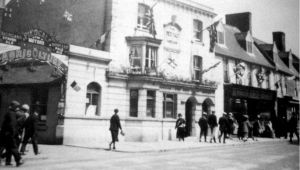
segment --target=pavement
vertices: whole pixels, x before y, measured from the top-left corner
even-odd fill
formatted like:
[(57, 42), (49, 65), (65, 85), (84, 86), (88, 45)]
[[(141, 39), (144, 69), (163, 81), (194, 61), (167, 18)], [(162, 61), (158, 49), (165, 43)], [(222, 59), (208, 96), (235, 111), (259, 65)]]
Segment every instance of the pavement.
[[(163, 152), (173, 150), (180, 150), (189, 149), (202, 148), (229, 146), (241, 145), (245, 145), (259, 143), (266, 143), (287, 142), (288, 140), (289, 139), (279, 138), (255, 138), (255, 140), (249, 139), (245, 142), (237, 139), (238, 138), (228, 139), (227, 139), (225, 144), (223, 143), (219, 143), (217, 139), (217, 143), (201, 142), (196, 138), (194, 137), (187, 137), (184, 142), (175, 140), (171, 141), (149, 142), (117, 142), (116, 145), (116, 152), (138, 153), (149, 152)], [(93, 147), (83, 147), (81, 148), (86, 148), (99, 149), (108, 150), (109, 146), (109, 143), (99, 143), (101, 144), (97, 144), (97, 146)], [(75, 146), (73, 147), (77, 147), (79, 146)]]

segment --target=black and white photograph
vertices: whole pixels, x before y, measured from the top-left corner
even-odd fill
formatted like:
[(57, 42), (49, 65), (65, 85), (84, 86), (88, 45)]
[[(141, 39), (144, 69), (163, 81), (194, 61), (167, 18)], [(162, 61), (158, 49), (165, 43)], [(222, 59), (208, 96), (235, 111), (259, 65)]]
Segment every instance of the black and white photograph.
[(30, 170), (223, 170), (299, 170), (299, 127), (300, 85), (299, 26), (299, 0), (0, 0), (0, 169), (7, 170), (15, 169)]

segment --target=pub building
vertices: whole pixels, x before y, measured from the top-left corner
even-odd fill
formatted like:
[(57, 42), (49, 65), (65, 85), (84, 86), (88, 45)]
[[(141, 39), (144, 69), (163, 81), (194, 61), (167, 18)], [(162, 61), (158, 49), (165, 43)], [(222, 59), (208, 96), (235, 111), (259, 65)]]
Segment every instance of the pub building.
[[(186, 129), (189, 136), (196, 138), (199, 133), (197, 122), (202, 113), (215, 111), (217, 116), (221, 116), (224, 106), (216, 96), (221, 93), (219, 86), (221, 67), (220, 61), (209, 51), (210, 45), (209, 33), (205, 28), (213, 24), (213, 20), (216, 15), (211, 8), (194, 1), (186, 0), (163, 0), (157, 1), (131, 0), (129, 6), (127, 1), (121, 0), (90, 0), (85, 2), (68, 0), (64, 1), (56, 0), (47, 0), (39, 2), (35, 0), (12, 0), (0, 11), (4, 13), (2, 23), (1, 33), (8, 36), (1, 36), (3, 50), (0, 61), (4, 61), (1, 71), (2, 81), (1, 87), (9, 89), (1, 91), (1, 116), (6, 107), (8, 102), (13, 99), (18, 100), (22, 103), (29, 103), (32, 108), (38, 107), (42, 108), (39, 126), (40, 139), (46, 143), (62, 143), (67, 145), (84, 146), (98, 146), (102, 142), (110, 142), (109, 121), (114, 109), (118, 108), (122, 126), (127, 135), (119, 137), (121, 141), (149, 141), (176, 140), (175, 124), (178, 112), (187, 120)], [(26, 40), (26, 34), (33, 37)], [(36, 31), (45, 36), (36, 35)], [(13, 36), (20, 36), (20, 39)]]

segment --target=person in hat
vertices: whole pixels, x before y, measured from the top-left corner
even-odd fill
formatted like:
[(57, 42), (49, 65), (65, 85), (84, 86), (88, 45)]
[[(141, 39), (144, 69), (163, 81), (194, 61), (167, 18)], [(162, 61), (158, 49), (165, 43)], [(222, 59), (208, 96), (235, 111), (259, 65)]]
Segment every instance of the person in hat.
[(180, 140), (179, 141), (181, 140), (184, 141), (185, 133), (185, 120), (183, 119), (181, 114), (179, 112), (178, 117), (178, 118), (176, 122), (175, 129), (177, 129), (176, 137)]
[(227, 113), (224, 112), (222, 117), (219, 118), (219, 123), (218, 121), (219, 126), (220, 134), (218, 138), (219, 139), (219, 143), (221, 143), (221, 138), (223, 135), (223, 142), (225, 145), (226, 136), (229, 129), (229, 125), (227, 117), (226, 118)]
[(228, 138), (231, 139), (232, 139), (232, 135), (234, 134), (235, 129), (235, 125), (236, 121), (233, 116), (233, 113), (229, 112), (227, 116), (229, 127), (228, 134)]
[(16, 113), (18, 109), (20, 104), (16, 101), (12, 101), (9, 106), (8, 110), (4, 116), (4, 118), (2, 126), (2, 130), (1, 130), (4, 135), (4, 143), (6, 152), (5, 157), (6, 155), (6, 164), (7, 166), (12, 165), (11, 162), (11, 157), (13, 154), (16, 165), (17, 166), (19, 166), (23, 164), (24, 163), (21, 158), (20, 154), (18, 150), (16, 136), (17, 138), (17, 113)]
[(207, 135), (208, 127), (207, 116), (206, 112), (203, 112), (201, 117), (200, 118), (198, 122), (198, 124), (200, 128), (200, 135), (199, 140), (201, 143), (201, 139), (203, 135), (204, 137), (204, 141), (207, 142)]
[(295, 133), (295, 134), (297, 138), (298, 144), (299, 142), (299, 133), (297, 127), (298, 121), (296, 112), (294, 112), (293, 111), (292, 116), (288, 123), (289, 131), (289, 138), (290, 138), (289, 142), (292, 143), (293, 134)]
[[(33, 146), (33, 150), (35, 155), (39, 154), (38, 150), (37, 133), (37, 125), (39, 120), (38, 115), (40, 111), (40, 109), (41, 108), (37, 107), (34, 112), (30, 114), (28, 118), (26, 119), (25, 124), (25, 134), (22, 143), (21, 149), (20, 151), (23, 156), (26, 148), (27, 142), (28, 144), (28, 142), (30, 138)], [(29, 107), (25, 107), (24, 109), (28, 109), (27, 113), (29, 111)]]
[(111, 117), (110, 122), (110, 126), (109, 130), (111, 131), (111, 135), (112, 139), (111, 143), (109, 145), (109, 150), (111, 150), (111, 145), (113, 145), (113, 149), (116, 149), (115, 145), (115, 141), (116, 142), (118, 141), (118, 137), (119, 129), (121, 130), (121, 133), (123, 133), (120, 121), (118, 114), (119, 110), (118, 109), (114, 109), (114, 115)]
[(252, 129), (252, 126), (249, 121), (249, 116), (247, 115), (243, 115), (244, 120), (243, 120), (242, 124), (242, 128), (243, 136), (242, 140), (245, 142), (247, 141), (249, 136), (249, 131), (251, 127)]

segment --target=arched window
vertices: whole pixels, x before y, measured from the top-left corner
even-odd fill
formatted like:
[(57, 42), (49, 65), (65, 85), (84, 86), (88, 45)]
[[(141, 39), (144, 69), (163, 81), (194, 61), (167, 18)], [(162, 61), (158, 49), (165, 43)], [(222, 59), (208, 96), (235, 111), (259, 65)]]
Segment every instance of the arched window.
[(100, 115), (100, 111), (101, 95), (101, 88), (99, 84), (94, 82), (90, 83), (89, 83), (87, 87), (86, 100), (86, 115), (92, 116), (95, 115)]

